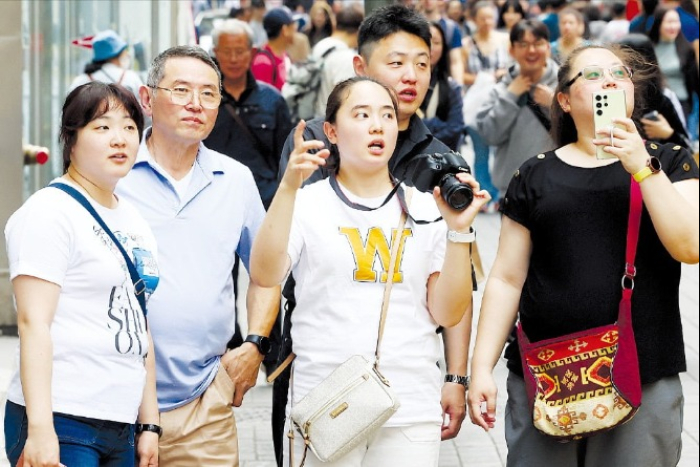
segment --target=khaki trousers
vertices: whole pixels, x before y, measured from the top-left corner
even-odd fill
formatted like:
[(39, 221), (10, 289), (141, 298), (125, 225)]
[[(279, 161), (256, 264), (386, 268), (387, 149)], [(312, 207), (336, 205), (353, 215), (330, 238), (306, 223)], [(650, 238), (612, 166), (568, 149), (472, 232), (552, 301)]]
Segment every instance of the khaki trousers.
[(159, 466), (164, 467), (188, 467), (192, 466), (235, 467), (239, 465), (237, 430), (232, 409), (234, 386), (222, 365), (214, 380), (201, 396), (184, 406), (160, 414), (160, 422), (163, 429), (163, 435), (159, 443)]

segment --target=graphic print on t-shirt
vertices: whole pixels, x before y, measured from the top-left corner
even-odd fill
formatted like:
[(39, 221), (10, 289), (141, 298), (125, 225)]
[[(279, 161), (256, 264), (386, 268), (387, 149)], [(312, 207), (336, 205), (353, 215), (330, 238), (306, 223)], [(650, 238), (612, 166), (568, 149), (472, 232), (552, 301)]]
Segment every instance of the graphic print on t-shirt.
[[(380, 263), (381, 273), (379, 281), (383, 283), (387, 282), (391, 251), (391, 247), (382, 229), (378, 227), (372, 227), (368, 229), (363, 242), (363, 237), (358, 228), (354, 227), (340, 227), (338, 232), (346, 237), (355, 261), (356, 266), (353, 275), (353, 280), (359, 282), (377, 282), (377, 273), (374, 268), (375, 259), (378, 257)], [(412, 228), (404, 228), (401, 233), (394, 272), (393, 282), (398, 283), (403, 282), (403, 275), (401, 271), (401, 264), (407, 238), (413, 236)], [(392, 229), (392, 245), (397, 239), (398, 234), (397, 229)]]
[(142, 355), (144, 352), (144, 344), (141, 340), (141, 337), (145, 332), (142, 313), (137, 302), (134, 301), (126, 288), (122, 286), (117, 286), (112, 288), (110, 295), (109, 302), (108, 316), (110, 320), (108, 327), (115, 332), (114, 338), (115, 348), (120, 354), (125, 354)]
[[(105, 231), (98, 226), (94, 226), (94, 233), (111, 252), (118, 261), (124, 273), (124, 280), (122, 284), (112, 287), (107, 308), (108, 327), (114, 334), (114, 340), (115, 350), (121, 354), (140, 355), (145, 356), (147, 345), (145, 341), (146, 332), (145, 319), (139, 303), (134, 294), (133, 287), (123, 255)], [(158, 283), (158, 270), (151, 252), (142, 247), (145, 243), (143, 238), (130, 233), (115, 231), (114, 235), (127, 252), (132, 252), (134, 263), (139, 274), (146, 284), (146, 298), (151, 295)]]

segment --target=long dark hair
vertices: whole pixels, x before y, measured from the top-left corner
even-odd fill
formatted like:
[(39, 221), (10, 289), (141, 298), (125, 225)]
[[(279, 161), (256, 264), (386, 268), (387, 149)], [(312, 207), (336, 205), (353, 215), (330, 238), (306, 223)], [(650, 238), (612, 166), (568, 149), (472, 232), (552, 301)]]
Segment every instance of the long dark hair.
[[(660, 30), (662, 21), (668, 12), (675, 11), (675, 8), (670, 8), (662, 5), (657, 7), (653, 15), (653, 22), (649, 30), (648, 35), (653, 44), (657, 45), (660, 41)], [(675, 41), (678, 46), (689, 48), (691, 47), (681, 30), (678, 35)]]
[(631, 49), (617, 45), (611, 44), (609, 45), (594, 45), (582, 46), (574, 50), (567, 58), (561, 66), (558, 73), (558, 83), (554, 93), (555, 97), (551, 106), (550, 113), (552, 124), (550, 135), (558, 147), (573, 143), (578, 140), (577, 128), (570, 114), (563, 111), (556, 97), (560, 93), (568, 94), (569, 89), (566, 85), (578, 71), (572, 69), (575, 60), (582, 52), (592, 49), (601, 49), (610, 51), (619, 58), (621, 62), (633, 70), (632, 80), (634, 87), (634, 95), (635, 103), (632, 118), (637, 121), (645, 105), (645, 98), (649, 76), (645, 73), (644, 60), (640, 54)]
[(449, 114), (449, 99), (450, 89), (449, 85), (450, 67), (449, 46), (446, 42), (445, 32), (439, 22), (431, 22), (429, 25), (438, 30), (442, 44), (442, 53), (435, 67), (432, 68), (431, 75), (430, 88), (420, 107), (424, 112), (427, 108), (436, 84), (439, 84), (438, 89), (438, 107), (436, 111), (436, 116), (441, 120), (446, 121)]
[[(337, 114), (341, 106), (347, 99), (351, 89), (355, 84), (368, 81), (376, 84), (385, 89), (390, 96), (395, 113), (398, 114), (398, 99), (394, 89), (372, 78), (364, 76), (355, 76), (340, 82), (333, 89), (328, 97), (325, 117), (325, 121), (334, 125), (337, 120)], [(329, 172), (335, 173), (339, 170), (340, 164), (340, 159), (337, 146), (333, 143), (330, 147), (330, 155), (326, 162), (326, 167)]]
[(77, 141), (78, 131), (86, 126), (92, 121), (102, 116), (113, 109), (123, 107), (136, 125), (140, 141), (144, 128), (144, 117), (140, 106), (134, 94), (119, 84), (93, 81), (76, 88), (67, 96), (63, 106), (59, 140), (63, 145), (63, 169), (65, 173), (70, 165), (70, 159), (72, 151)]

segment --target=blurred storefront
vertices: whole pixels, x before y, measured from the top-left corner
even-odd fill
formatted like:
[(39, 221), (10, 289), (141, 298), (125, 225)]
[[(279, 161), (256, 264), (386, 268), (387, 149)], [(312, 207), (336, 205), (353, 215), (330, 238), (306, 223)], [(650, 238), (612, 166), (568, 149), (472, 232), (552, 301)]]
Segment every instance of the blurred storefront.
[[(2, 0), (0, 4), (0, 82), (3, 90), (0, 105), (0, 156), (3, 165), (0, 171), (0, 225), (4, 226), (10, 214), (32, 193), (44, 186), (62, 172), (62, 160), (58, 138), (61, 107), (69, 86), (75, 76), (81, 73), (85, 65), (93, 57), (90, 49), (71, 44), (74, 40), (93, 35), (105, 29), (113, 29), (128, 41), (135, 71), (144, 73), (153, 57), (160, 51), (172, 45), (194, 43), (194, 31), (191, 0)], [(0, 242), (0, 331), (16, 325), (16, 317), (12, 307), (4, 240), (4, 234)], [(31, 156), (24, 158), (22, 148), (28, 144), (47, 148), (50, 156), (44, 164), (35, 163)]]

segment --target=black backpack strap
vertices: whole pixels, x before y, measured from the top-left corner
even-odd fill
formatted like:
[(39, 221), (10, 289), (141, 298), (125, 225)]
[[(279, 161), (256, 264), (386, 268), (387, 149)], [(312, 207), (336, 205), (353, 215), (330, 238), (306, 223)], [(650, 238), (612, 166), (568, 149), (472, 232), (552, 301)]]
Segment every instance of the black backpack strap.
[(65, 192), (72, 197), (84, 207), (88, 211), (107, 234), (123, 256), (126, 264), (133, 284), (136, 297), (141, 307), (145, 318), (147, 313), (145, 297), (146, 285), (140, 276), (133, 262), (121, 244), (116, 238), (112, 232), (89, 202), (79, 191), (72, 187), (63, 183), (53, 183), (48, 186), (53, 187)]

